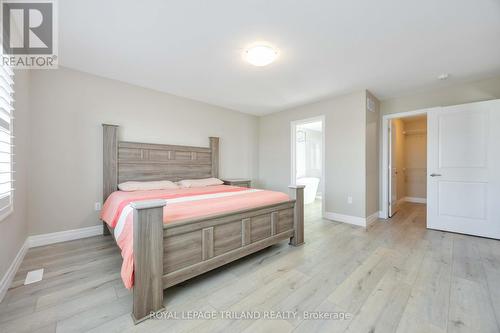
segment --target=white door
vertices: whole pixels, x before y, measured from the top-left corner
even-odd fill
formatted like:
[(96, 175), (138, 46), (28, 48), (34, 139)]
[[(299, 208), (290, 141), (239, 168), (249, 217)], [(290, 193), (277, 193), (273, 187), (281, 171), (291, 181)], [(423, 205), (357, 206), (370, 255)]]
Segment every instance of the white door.
[(389, 197), (390, 195), (389, 204), (389, 218), (395, 215), (398, 209), (397, 179), (398, 171), (396, 167), (396, 137), (397, 133), (393, 125), (394, 125), (393, 120), (389, 120), (389, 169), (388, 167), (389, 174)]
[(428, 114), (428, 224), (429, 228), (500, 239), (500, 100), (491, 101), (448, 107), (438, 109)]

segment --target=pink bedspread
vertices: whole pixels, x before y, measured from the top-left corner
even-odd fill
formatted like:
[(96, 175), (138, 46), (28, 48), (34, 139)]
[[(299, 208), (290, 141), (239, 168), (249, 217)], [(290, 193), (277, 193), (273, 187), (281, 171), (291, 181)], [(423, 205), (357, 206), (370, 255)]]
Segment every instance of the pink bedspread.
[(117, 191), (111, 194), (104, 204), (101, 214), (101, 219), (114, 229), (114, 233), (124, 261), (122, 265), (121, 274), (124, 284), (128, 288), (132, 288), (134, 278), (133, 273), (134, 269), (133, 258), (133, 219), (132, 208), (128, 205), (132, 202), (157, 199), (165, 199), (167, 204), (164, 208), (164, 223), (167, 223), (237, 211), (288, 201), (290, 199), (288, 195), (278, 192), (259, 190), (222, 185), (197, 188), (127, 192)]

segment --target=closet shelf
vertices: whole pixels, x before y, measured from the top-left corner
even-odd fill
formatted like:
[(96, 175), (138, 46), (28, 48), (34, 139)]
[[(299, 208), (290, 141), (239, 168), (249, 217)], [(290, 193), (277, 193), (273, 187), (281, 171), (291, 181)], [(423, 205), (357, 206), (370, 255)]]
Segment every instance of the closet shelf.
[(426, 129), (417, 129), (415, 130), (408, 130), (403, 132), (404, 135), (420, 135), (428, 133)]

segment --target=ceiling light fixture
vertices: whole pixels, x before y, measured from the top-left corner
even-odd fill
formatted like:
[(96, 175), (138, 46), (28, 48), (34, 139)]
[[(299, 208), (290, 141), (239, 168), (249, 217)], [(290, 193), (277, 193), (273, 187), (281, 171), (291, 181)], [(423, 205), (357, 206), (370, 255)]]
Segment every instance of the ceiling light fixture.
[(278, 58), (279, 54), (278, 50), (273, 47), (267, 43), (262, 42), (258, 42), (249, 47), (244, 51), (243, 55), (243, 59), (252, 65), (260, 67), (268, 65), (275, 61)]
[(443, 73), (439, 75), (438, 78), (440, 80), (447, 80), (449, 78), (450, 74), (448, 73)]

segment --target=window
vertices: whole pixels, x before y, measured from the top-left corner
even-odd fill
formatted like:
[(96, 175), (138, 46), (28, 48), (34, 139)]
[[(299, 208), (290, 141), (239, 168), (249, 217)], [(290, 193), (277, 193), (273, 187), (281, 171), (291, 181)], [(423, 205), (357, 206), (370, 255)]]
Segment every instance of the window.
[(12, 167), (13, 163), (12, 158), (12, 125), (13, 103), (13, 84), (13, 72), (8, 68), (4, 66), (0, 66), (0, 220), (4, 219), (7, 215), (11, 213), (13, 209), (13, 172)]

